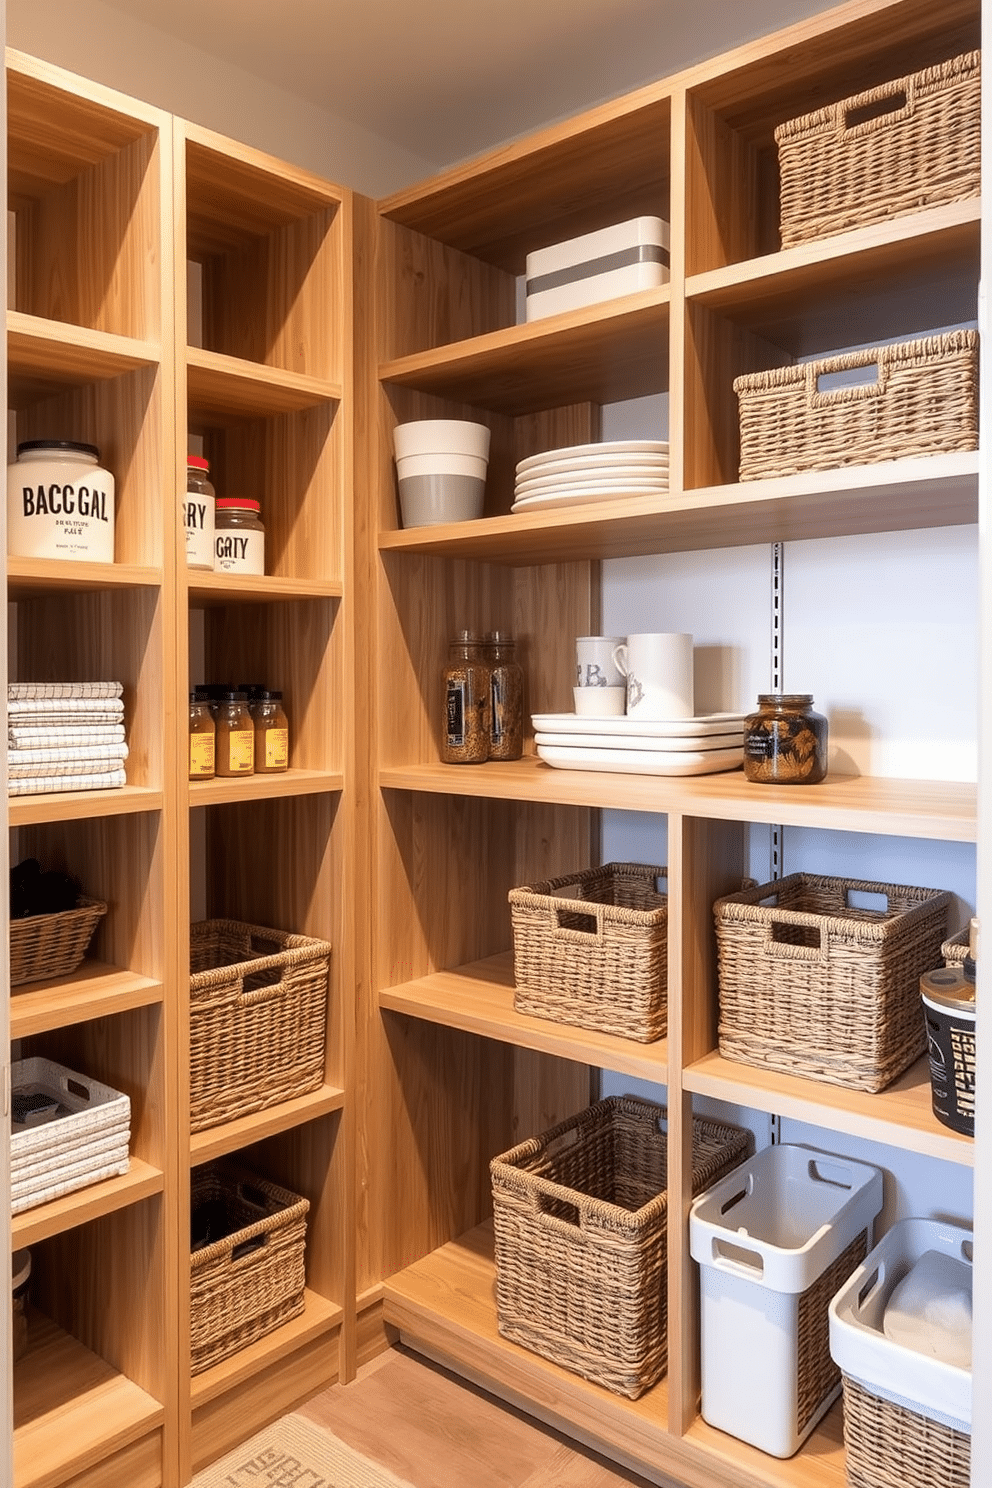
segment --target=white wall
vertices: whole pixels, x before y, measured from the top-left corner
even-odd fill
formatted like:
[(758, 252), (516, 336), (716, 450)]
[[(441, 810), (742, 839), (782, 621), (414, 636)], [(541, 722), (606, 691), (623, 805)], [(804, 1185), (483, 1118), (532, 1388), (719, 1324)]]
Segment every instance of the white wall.
[(94, 0), (7, 0), (7, 44), (310, 170), (327, 179), (377, 198), (432, 173), (437, 165), (251, 75)]

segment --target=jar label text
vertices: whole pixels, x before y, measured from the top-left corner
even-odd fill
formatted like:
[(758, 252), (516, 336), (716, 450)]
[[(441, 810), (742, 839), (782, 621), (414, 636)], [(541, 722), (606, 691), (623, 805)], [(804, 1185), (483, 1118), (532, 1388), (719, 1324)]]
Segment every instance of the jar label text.
[(107, 493), (99, 489), (79, 486), (52, 484), (46, 488), (43, 484), (36, 487), (26, 486), (22, 488), (22, 510), (25, 517), (56, 515), (72, 515), (91, 518), (105, 522), (109, 520), (107, 513)]

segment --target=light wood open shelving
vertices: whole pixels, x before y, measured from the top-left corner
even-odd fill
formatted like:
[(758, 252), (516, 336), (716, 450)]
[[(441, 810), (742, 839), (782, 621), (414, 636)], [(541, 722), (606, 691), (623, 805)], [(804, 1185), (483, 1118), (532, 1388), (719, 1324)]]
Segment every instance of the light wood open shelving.
[[(439, 678), (450, 636), (463, 626), (514, 632), (528, 678), (530, 713), (571, 711), (567, 658), (574, 636), (598, 630), (600, 560), (975, 524), (978, 519), (978, 453), (934, 455), (741, 483), (734, 376), (850, 345), (912, 336), (976, 317), (981, 206), (977, 199), (914, 213), (783, 252), (779, 247), (776, 124), (979, 44), (978, 5), (958, 0), (936, 15), (923, 0), (856, 0), (399, 192), (357, 223), (379, 278), (358, 339), (370, 370), (364, 426), (375, 528), (367, 540), (378, 693), (373, 724), (373, 938), (368, 997), (360, 997), (356, 1085), (368, 1094), (358, 1118), (367, 1134), (357, 1176), (357, 1296), (406, 1342), (656, 1480), (745, 1488), (840, 1488), (846, 1478), (839, 1406), (793, 1459), (782, 1463), (710, 1429), (699, 1416), (698, 1292), (688, 1248), (688, 1127), (694, 1099), (709, 1098), (967, 1168), (974, 1146), (935, 1121), (924, 1061), (877, 1097), (734, 1064), (718, 1055), (714, 898), (739, 887), (752, 823), (952, 844), (977, 841), (974, 785), (833, 775), (816, 788), (755, 789), (739, 773), (680, 779), (549, 769), (528, 741), (519, 763), (454, 768), (438, 761)], [(496, 1328), (489, 1157), (585, 1105), (600, 1068), (666, 1086), (669, 1111), (669, 1376), (638, 1403), (615, 1397), (501, 1339)], [(601, 812), (654, 813), (668, 846), (669, 1036), (654, 1046), (587, 1032), (514, 1011), (508, 889), (599, 861)], [(599, 438), (601, 403), (667, 393), (670, 492), (513, 515), (514, 463), (535, 451)], [(518, 326), (515, 288), (528, 250), (643, 213), (671, 221), (671, 281), (662, 289)], [(391, 463), (391, 427), (422, 416), (482, 419), (493, 431), (485, 516), (476, 522), (402, 530)]]

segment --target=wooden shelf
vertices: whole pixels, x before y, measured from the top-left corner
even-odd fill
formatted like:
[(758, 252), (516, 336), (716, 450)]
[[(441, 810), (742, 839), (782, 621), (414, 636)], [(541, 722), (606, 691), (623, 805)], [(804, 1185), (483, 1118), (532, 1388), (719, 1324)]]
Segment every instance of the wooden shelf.
[(305, 1345), (324, 1338), (343, 1323), (343, 1311), (341, 1307), (317, 1295), (308, 1289), (305, 1295), (305, 1310), (299, 1317), (284, 1324), (259, 1341), (240, 1350), (229, 1358), (193, 1377), (191, 1385), (191, 1400), (194, 1411), (259, 1374), (279, 1360), (288, 1356)]
[(7, 564), (9, 597), (14, 601), (60, 593), (99, 591), (110, 589), (151, 589), (161, 586), (163, 574), (159, 570), (124, 564), (107, 564), (52, 559), (8, 557)]
[[(138, 1474), (127, 1478), (127, 1467), (137, 1468), (138, 1460), (162, 1473), (160, 1432), (165, 1414), (163, 1406), (35, 1309), (29, 1315), (29, 1352), (14, 1367), (14, 1488), (51, 1488), (77, 1478), (77, 1474), (104, 1468), (106, 1482), (139, 1481)], [(147, 1438), (147, 1448), (124, 1462), (114, 1464), (113, 1456)]]
[(8, 824), (13, 827), (59, 821), (84, 820), (162, 810), (163, 794), (161, 790), (129, 785), (116, 788), (94, 791), (60, 792), (28, 796), (13, 796), (8, 799)]
[(858, 831), (929, 839), (972, 842), (976, 840), (976, 788), (972, 784), (831, 775), (817, 787), (762, 787), (747, 782), (740, 771), (705, 776), (680, 778), (553, 769), (531, 754), (518, 761), (467, 767), (439, 763), (381, 768), (378, 781), (382, 788), (508, 800), (553, 802), (561, 804), (680, 814), (703, 818), (814, 827), (839, 831)]
[(488, 1222), (431, 1253), (421, 1261), (387, 1280), (384, 1289), (385, 1321), (399, 1331), (401, 1341), (462, 1374), (493, 1393), (642, 1473), (672, 1475), (699, 1488), (718, 1480), (732, 1488), (844, 1488), (845, 1476), (839, 1406), (832, 1411), (797, 1456), (783, 1463), (697, 1423), (682, 1439), (667, 1430), (668, 1390), (664, 1379), (638, 1401), (629, 1401), (583, 1379), (502, 1338), (498, 1333), (495, 1300), (495, 1271), (492, 1224)]
[(190, 416), (221, 422), (273, 416), (314, 408), (325, 402), (338, 402), (342, 395), (341, 386), (337, 383), (190, 346), (187, 350), (187, 385)]
[(714, 1051), (691, 1065), (683, 1073), (683, 1086), (692, 1092), (820, 1126), (863, 1139), (883, 1142), (904, 1151), (913, 1152), (968, 1166), (973, 1165), (974, 1139), (951, 1131), (932, 1115), (929, 1069), (926, 1058), (921, 1059), (887, 1089), (874, 1095), (752, 1067), (725, 1059)]
[(14, 1248), (31, 1246), (51, 1236), (76, 1227), (162, 1192), (164, 1187), (164, 1175), (160, 1170), (132, 1156), (127, 1174), (107, 1179), (13, 1216), (12, 1223), (12, 1240)]
[(916, 458), (671, 493), (667, 498), (639, 497), (433, 527), (381, 533), (378, 546), (385, 551), (404, 551), (514, 565), (614, 558), (890, 531), (973, 524), (978, 520), (978, 451)]
[(283, 1132), (341, 1110), (345, 1100), (344, 1091), (326, 1084), (316, 1091), (258, 1112), (252, 1113), (220, 1126), (192, 1134), (190, 1141), (190, 1160), (194, 1166), (210, 1161), (278, 1133)]
[(384, 1009), (540, 1052), (633, 1076), (653, 1083), (668, 1084), (668, 1039), (645, 1044), (515, 1012), (513, 1005), (513, 952), (506, 953), (379, 991), (379, 1005)]
[(342, 596), (341, 580), (318, 581), (266, 575), (258, 577), (190, 569), (188, 573), (188, 595), (190, 604), (206, 607), (238, 604), (276, 603), (285, 601), (315, 599), (336, 599)]
[(40, 981), (13, 988), (11, 992), (10, 1015), (10, 1031), (12, 1039), (22, 1038), (71, 1024), (119, 1014), (135, 1008), (155, 1005), (162, 1001), (163, 987), (160, 981), (93, 959), (85, 959), (71, 978)]
[(215, 777), (212, 781), (189, 781), (189, 805), (199, 807), (257, 800), (294, 797), (305, 795), (340, 792), (343, 788), (343, 776), (338, 772), (293, 770), (278, 774), (256, 774), (245, 778)]
[(7, 310), (8, 401), (10, 407), (19, 409), (73, 387), (114, 379), (134, 370), (158, 365), (162, 353), (159, 344), (102, 331), (94, 330), (13, 310)]
[(504, 329), (461, 342), (387, 362), (378, 369), (382, 381), (514, 414), (588, 400), (604, 404), (663, 391), (668, 385), (667, 332), (670, 290), (664, 286), (584, 309)]

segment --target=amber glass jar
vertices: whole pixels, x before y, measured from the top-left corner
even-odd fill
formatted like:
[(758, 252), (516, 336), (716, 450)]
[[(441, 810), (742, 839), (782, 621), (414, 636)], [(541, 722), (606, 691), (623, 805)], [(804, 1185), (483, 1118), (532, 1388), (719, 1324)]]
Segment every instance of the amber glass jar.
[(816, 784), (824, 779), (827, 767), (828, 722), (825, 716), (814, 711), (812, 694), (765, 694), (758, 697), (758, 711), (746, 717), (744, 729), (744, 774), (749, 781), (778, 784)]
[(254, 499), (225, 497), (216, 499), (214, 554), (213, 568), (218, 571), (262, 576), (265, 572), (264, 544), (265, 530), (260, 515), (260, 503)]
[(216, 775), (227, 777), (246, 776), (254, 773), (254, 725), (248, 710), (245, 694), (238, 691), (229, 691), (218, 699), (216, 719)]
[(263, 690), (251, 704), (251, 714), (254, 722), (255, 738), (255, 773), (272, 773), (283, 772), (288, 769), (288, 720), (282, 706), (282, 692)]
[(485, 658), (484, 647), (479, 637), (468, 631), (462, 631), (449, 648), (448, 664), (444, 674), (444, 709), (441, 740), (441, 760), (450, 763), (482, 763), (489, 758), (491, 720), (490, 668)]
[(215, 774), (215, 756), (216, 728), (209, 701), (195, 691), (189, 695), (189, 780), (212, 779)]
[(521, 757), (523, 750), (523, 673), (515, 658), (515, 642), (507, 632), (493, 631), (486, 636), (485, 656), (490, 668), (491, 716), (489, 758), (493, 760), (515, 760)]

